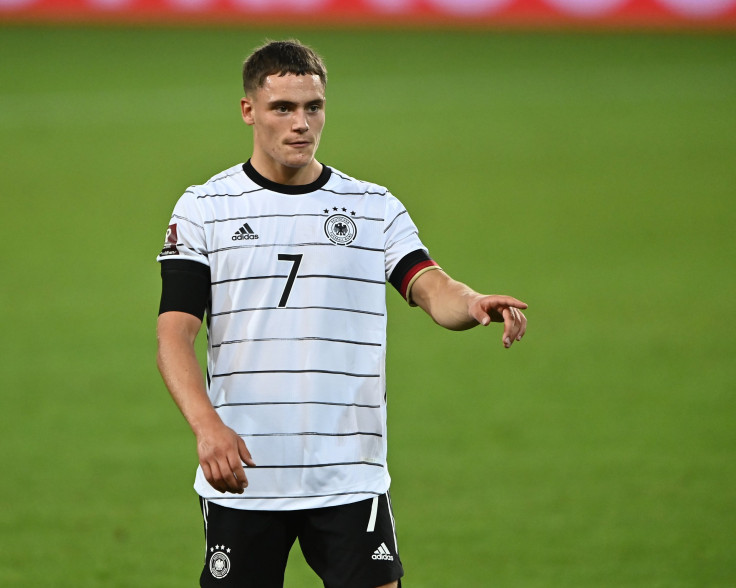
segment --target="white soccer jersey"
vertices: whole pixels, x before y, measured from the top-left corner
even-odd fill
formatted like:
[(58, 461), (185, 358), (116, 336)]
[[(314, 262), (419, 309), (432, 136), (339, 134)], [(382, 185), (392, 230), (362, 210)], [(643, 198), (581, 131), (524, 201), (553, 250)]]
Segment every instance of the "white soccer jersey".
[(406, 255), (424, 247), (404, 206), (384, 187), (356, 180), (326, 166), (318, 181), (308, 186), (281, 186), (262, 177), (248, 163), (232, 167), (199, 186), (191, 186), (176, 204), (160, 261), (191, 260), (210, 266), (211, 298), (207, 320), (208, 334), (207, 381), (209, 398), (224, 422), (242, 436), (258, 467), (246, 469), (249, 485), (242, 495), (221, 493), (210, 487), (199, 467), (194, 484), (199, 495), (220, 505), (241, 509), (282, 510), (313, 508), (343, 504), (382, 494), (388, 490), (385, 375), (386, 333), (385, 284), (398, 262)]

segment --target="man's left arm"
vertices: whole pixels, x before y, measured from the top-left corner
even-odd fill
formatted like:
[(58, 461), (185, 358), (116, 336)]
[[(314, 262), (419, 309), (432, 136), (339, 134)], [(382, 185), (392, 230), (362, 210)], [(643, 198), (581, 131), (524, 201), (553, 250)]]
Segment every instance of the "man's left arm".
[(450, 330), (464, 330), (480, 325), (486, 326), (493, 322), (504, 322), (504, 329), (502, 339), (503, 344), (507, 349), (516, 341), (520, 341), (526, 330), (527, 320), (522, 310), (527, 308), (527, 304), (513, 297), (500, 295), (481, 295), (464, 284), (453, 279), (440, 269), (435, 269), (421, 274), (414, 282), (409, 293), (411, 301), (423, 309), (438, 324)]

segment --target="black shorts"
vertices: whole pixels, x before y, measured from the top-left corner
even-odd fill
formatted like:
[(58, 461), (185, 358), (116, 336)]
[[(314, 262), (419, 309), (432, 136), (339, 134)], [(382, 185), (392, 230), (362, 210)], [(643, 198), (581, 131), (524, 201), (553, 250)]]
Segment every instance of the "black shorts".
[(390, 498), (387, 494), (375, 498), (340, 506), (294, 511), (262, 511), (231, 509), (200, 499), (204, 520), (206, 544), (205, 563), (199, 582), (202, 587), (279, 588), (283, 586), (285, 569), (289, 552), (297, 537), (306, 561), (322, 580), (326, 588), (374, 588), (398, 580), (404, 573), (399, 557)]

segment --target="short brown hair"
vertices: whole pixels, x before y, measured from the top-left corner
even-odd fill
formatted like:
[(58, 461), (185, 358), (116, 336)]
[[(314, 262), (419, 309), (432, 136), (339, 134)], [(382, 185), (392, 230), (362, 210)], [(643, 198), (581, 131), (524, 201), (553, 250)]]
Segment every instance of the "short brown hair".
[(282, 77), (287, 74), (302, 75), (318, 75), (325, 87), (327, 82), (327, 73), (322, 58), (313, 50), (297, 40), (288, 40), (284, 41), (271, 41), (256, 49), (245, 61), (243, 65), (243, 85), (246, 96), (264, 85), (267, 76), (277, 74)]

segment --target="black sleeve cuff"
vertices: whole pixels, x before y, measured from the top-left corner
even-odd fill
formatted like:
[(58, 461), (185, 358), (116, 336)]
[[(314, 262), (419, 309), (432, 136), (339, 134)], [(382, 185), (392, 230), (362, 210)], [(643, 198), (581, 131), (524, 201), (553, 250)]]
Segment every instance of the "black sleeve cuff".
[(161, 261), (161, 269), (162, 287), (159, 314), (170, 311), (184, 312), (193, 315), (202, 320), (210, 299), (210, 268), (206, 265), (194, 261), (177, 259)]
[(413, 305), (410, 294), (411, 286), (416, 278), (429, 268), (435, 269), (440, 267), (432, 260), (424, 249), (418, 249), (408, 254), (401, 259), (394, 269), (389, 279), (389, 281), (403, 297)]

